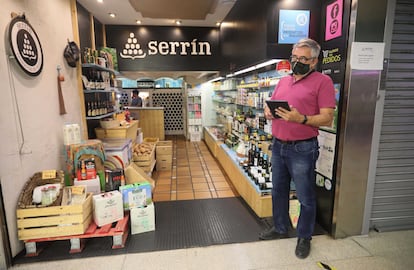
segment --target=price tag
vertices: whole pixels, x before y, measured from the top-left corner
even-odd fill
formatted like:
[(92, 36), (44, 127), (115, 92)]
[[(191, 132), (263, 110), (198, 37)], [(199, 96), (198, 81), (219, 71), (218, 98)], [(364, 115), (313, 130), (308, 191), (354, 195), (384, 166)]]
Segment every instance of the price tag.
[(57, 174), (56, 175), (56, 170), (44, 170), (46, 171), (42, 171), (42, 179), (52, 179), (56, 178)]
[(73, 186), (71, 188), (72, 190), (72, 194), (75, 195), (81, 195), (85, 193), (85, 186)]

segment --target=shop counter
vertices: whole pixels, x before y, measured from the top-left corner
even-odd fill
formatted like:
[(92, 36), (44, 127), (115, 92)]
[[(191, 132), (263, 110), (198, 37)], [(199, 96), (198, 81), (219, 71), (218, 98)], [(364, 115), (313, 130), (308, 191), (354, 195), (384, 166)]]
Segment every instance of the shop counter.
[(217, 153), (218, 149), (223, 142), (217, 138), (214, 134), (211, 133), (207, 127), (205, 127), (203, 136), (206, 144), (210, 150), (213, 156), (217, 158)]
[(229, 148), (226, 144), (221, 144), (218, 148), (216, 157), (225, 171), (234, 186), (239, 194), (257, 215), (259, 218), (268, 217), (272, 216), (272, 201), (271, 197), (270, 192), (265, 193), (260, 190), (255, 184), (247, 175), (239, 164), (240, 159), (234, 151)]

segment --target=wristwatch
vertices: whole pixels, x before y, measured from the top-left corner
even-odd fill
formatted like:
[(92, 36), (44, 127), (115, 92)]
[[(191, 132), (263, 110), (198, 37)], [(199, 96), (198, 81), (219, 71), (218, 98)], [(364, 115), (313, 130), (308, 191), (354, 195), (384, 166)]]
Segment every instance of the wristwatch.
[(304, 114), (304, 119), (301, 124), (306, 124), (306, 123), (308, 120), (307, 116), (305, 115)]

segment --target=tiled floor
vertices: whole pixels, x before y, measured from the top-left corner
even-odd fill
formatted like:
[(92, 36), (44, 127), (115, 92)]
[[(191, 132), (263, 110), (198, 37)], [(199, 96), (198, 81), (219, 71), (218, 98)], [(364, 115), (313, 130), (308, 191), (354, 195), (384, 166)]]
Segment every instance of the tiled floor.
[(209, 150), (203, 141), (199, 142), (191, 142), (186, 140), (181, 136), (170, 136), (165, 139), (173, 141), (173, 154), (171, 171), (154, 171), (152, 177), (156, 182), (156, 186), (153, 195), (154, 201), (187, 200), (213, 198), (233, 197), (238, 195), (228, 178), (222, 170), (220, 165), (211, 154)]

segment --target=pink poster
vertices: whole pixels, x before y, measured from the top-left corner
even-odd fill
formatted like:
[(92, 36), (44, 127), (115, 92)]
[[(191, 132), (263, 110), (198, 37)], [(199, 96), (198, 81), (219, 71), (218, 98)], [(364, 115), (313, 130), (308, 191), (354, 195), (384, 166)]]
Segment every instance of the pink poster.
[(326, 13), (326, 20), (325, 41), (326, 41), (339, 37), (342, 35), (342, 27), (343, 5), (343, 0), (338, 0), (328, 5), (327, 4)]

